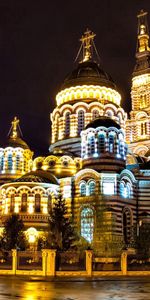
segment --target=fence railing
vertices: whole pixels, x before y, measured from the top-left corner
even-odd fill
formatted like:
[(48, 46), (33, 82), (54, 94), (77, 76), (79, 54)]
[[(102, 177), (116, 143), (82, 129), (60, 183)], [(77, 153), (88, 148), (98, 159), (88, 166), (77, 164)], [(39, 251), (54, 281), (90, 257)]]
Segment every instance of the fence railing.
[(142, 260), (140, 256), (130, 253), (126, 250), (122, 252), (121, 257), (94, 257), (92, 250), (87, 250), (84, 252), (74, 252), (70, 251), (62, 252), (58, 252), (53, 249), (45, 249), (41, 251), (18, 251), (14, 248), (12, 251), (6, 252), (0, 252), (0, 274), (15, 275), (26, 275), (49, 276), (85, 276), (109, 276), (132, 275), (150, 275), (150, 258), (146, 258)]

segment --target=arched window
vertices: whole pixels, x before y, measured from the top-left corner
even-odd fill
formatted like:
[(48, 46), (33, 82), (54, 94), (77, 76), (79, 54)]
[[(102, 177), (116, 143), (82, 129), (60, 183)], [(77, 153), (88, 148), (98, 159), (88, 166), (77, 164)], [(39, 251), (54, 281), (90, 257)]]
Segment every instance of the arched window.
[(21, 212), (27, 212), (27, 194), (25, 193), (22, 194), (21, 203)]
[(120, 184), (120, 194), (123, 198), (124, 196), (124, 183), (122, 181)]
[(95, 153), (95, 137), (94, 136), (90, 136), (88, 139), (88, 154), (91, 155)]
[(50, 194), (48, 196), (48, 207), (47, 207), (49, 215), (52, 211), (52, 198)]
[(39, 213), (41, 210), (40, 205), (41, 207), (41, 195), (39, 194), (35, 194), (35, 212)]
[(104, 153), (105, 149), (105, 139), (104, 134), (98, 134), (98, 149), (99, 153)]
[(126, 198), (130, 198), (131, 196), (131, 187), (130, 183), (127, 183), (126, 185), (126, 189), (125, 194)]
[(9, 171), (12, 170), (12, 154), (8, 154), (8, 168), (7, 168)]
[(16, 170), (20, 170), (20, 165), (21, 163), (20, 159), (20, 155), (17, 154), (16, 159)]
[(70, 133), (70, 112), (67, 112), (65, 115), (65, 137), (69, 137)]
[(141, 135), (143, 135), (147, 134), (147, 123), (145, 122), (143, 123), (141, 123)]
[(121, 182), (120, 185), (120, 195), (125, 198), (131, 198), (132, 194), (132, 187), (130, 183), (128, 182), (125, 183)]
[(125, 150), (124, 152), (125, 148), (124, 150), (124, 145), (123, 141), (120, 140), (119, 143), (119, 153), (122, 158), (124, 158), (124, 154)]
[(109, 152), (112, 153), (114, 152), (114, 135), (110, 134), (109, 137), (109, 142), (108, 140), (109, 144)]
[(85, 123), (84, 116), (84, 111), (82, 110), (81, 109), (78, 113), (78, 134), (79, 136), (81, 132), (84, 128), (84, 124), (85, 126), (84, 121)]
[(13, 193), (10, 197), (10, 211), (11, 213), (14, 212), (15, 200), (15, 196)]
[(92, 119), (94, 120), (99, 117), (99, 111), (96, 109), (95, 108), (92, 112)]
[(83, 208), (81, 212), (81, 236), (87, 240), (87, 241), (91, 243), (93, 241), (94, 225), (94, 216), (93, 209), (92, 209), (88, 207), (84, 208)]
[(82, 196), (86, 196), (86, 183), (85, 182), (81, 182), (80, 185), (80, 195)]
[(89, 195), (94, 195), (95, 193), (95, 189), (96, 185), (95, 181), (90, 181), (88, 186), (89, 190)]
[(131, 212), (129, 208), (125, 208), (123, 211), (123, 235), (125, 244), (129, 244), (131, 240), (132, 232), (132, 219)]
[(4, 159), (3, 154), (0, 158), (0, 171), (2, 171), (4, 166)]
[(55, 135), (55, 139), (53, 140), (57, 141), (58, 140), (59, 132), (59, 127), (58, 116), (57, 114), (55, 121), (55, 129), (54, 133)]

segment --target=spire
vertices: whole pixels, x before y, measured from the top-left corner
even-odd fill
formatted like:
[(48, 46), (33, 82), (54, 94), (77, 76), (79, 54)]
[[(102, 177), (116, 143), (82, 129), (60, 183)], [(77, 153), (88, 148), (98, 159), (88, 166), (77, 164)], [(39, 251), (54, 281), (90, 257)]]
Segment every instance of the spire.
[(11, 127), (8, 134), (11, 139), (18, 139), (16, 138), (20, 137), (20, 133), (22, 136), (21, 130), (19, 124), (20, 120), (19, 122), (19, 119), (15, 116), (12, 122), (11, 123)]
[(138, 22), (138, 31), (137, 48), (137, 53), (142, 53), (146, 51), (150, 51), (149, 44), (149, 34), (147, 18), (147, 12), (146, 12), (143, 10), (142, 9), (138, 15), (137, 14)]
[(150, 73), (150, 55), (149, 38), (149, 34), (147, 18), (147, 12), (146, 12), (143, 10), (142, 9), (138, 15), (137, 14), (138, 22), (137, 43), (136, 54), (136, 62), (133, 74), (133, 77), (136, 76)]

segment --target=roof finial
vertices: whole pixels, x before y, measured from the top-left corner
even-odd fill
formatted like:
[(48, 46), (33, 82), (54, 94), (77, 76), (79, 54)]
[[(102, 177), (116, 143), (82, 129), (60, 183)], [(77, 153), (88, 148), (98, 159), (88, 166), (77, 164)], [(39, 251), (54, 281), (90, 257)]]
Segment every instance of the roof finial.
[(147, 18), (147, 12), (146, 12), (143, 10), (142, 9), (138, 15), (137, 14), (138, 20), (138, 35), (137, 48), (137, 52), (138, 52), (142, 53), (140, 52), (150, 51), (149, 44), (149, 34)]
[(20, 136), (20, 130), (21, 132), (19, 124), (19, 119), (15, 116), (12, 122), (11, 121), (11, 126), (10, 130), (8, 134), (10, 137), (10, 138), (15, 139)]
[(80, 40), (82, 42), (83, 50), (83, 62), (90, 60), (92, 56), (92, 50), (93, 40), (96, 34), (93, 33), (93, 32), (88, 29), (87, 29), (83, 35)]

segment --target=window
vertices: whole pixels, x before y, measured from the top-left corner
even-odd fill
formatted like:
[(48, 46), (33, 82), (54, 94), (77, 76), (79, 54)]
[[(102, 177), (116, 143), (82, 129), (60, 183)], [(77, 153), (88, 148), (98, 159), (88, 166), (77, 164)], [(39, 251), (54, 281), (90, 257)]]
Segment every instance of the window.
[(69, 137), (70, 133), (70, 112), (67, 112), (65, 116), (65, 136), (68, 137)]
[(96, 109), (94, 109), (92, 113), (92, 119), (94, 120), (99, 117), (99, 111)]
[(8, 169), (9, 171), (12, 170), (12, 154), (9, 154), (8, 157)]
[(109, 152), (112, 153), (114, 152), (114, 136), (113, 135), (109, 135)]
[(114, 193), (114, 182), (104, 181), (103, 184), (103, 194), (108, 195), (113, 195)]
[(0, 171), (2, 171), (4, 166), (4, 157), (2, 155), (0, 158)]
[(128, 182), (125, 183), (121, 182), (120, 185), (120, 195), (125, 198), (130, 198), (132, 194), (132, 188), (130, 183)]
[(15, 197), (13, 193), (10, 197), (10, 212), (14, 212), (15, 201)]
[(94, 136), (90, 136), (88, 139), (88, 154), (91, 155), (95, 153), (95, 140)]
[(120, 194), (123, 198), (124, 196), (124, 183), (122, 181), (120, 184)]
[(48, 196), (48, 205), (47, 210), (48, 208), (48, 213), (50, 214), (52, 210), (52, 198), (50, 194)]
[(99, 134), (98, 137), (98, 147), (99, 153), (103, 153), (105, 150), (105, 139), (104, 134)]
[(90, 181), (89, 184), (88, 188), (89, 186), (89, 195), (94, 195), (95, 193), (95, 189), (96, 185), (95, 181)]
[(27, 194), (25, 193), (22, 194), (21, 203), (21, 212), (27, 212)]
[(78, 134), (79, 136), (81, 132), (84, 128), (84, 112), (85, 111), (81, 110), (78, 112)]
[(20, 156), (18, 154), (16, 157), (16, 170), (20, 170), (20, 162), (21, 164), (20, 160)]
[(41, 201), (41, 197), (40, 194), (35, 194), (35, 212), (39, 213), (41, 211), (40, 206), (41, 202), (40, 204)]
[(86, 184), (87, 183), (84, 182), (80, 183), (80, 194), (81, 196), (85, 196), (86, 194)]
[(84, 208), (81, 212), (81, 236), (87, 240), (87, 241), (91, 243), (93, 240), (94, 224), (94, 216), (93, 209), (92, 209), (88, 207)]
[(141, 124), (141, 135), (146, 135), (147, 133), (147, 126), (146, 122), (142, 123)]

